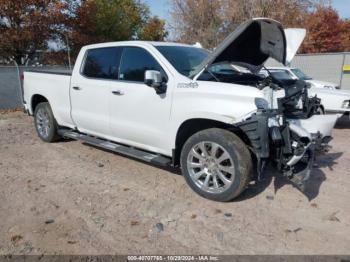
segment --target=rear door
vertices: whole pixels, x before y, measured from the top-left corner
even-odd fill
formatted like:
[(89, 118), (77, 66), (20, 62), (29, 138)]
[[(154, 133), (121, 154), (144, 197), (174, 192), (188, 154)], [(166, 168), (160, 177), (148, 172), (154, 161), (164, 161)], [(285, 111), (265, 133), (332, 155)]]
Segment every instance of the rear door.
[(108, 104), (111, 92), (112, 83), (118, 79), (118, 70), (122, 52), (122, 48), (118, 47), (106, 47), (87, 50), (80, 69), (80, 72), (75, 72), (72, 77), (70, 94), (71, 93), (72, 112), (71, 112), (74, 122), (80, 131), (104, 137), (110, 133), (109, 124), (109, 106)]
[[(110, 110), (110, 119), (111, 135), (121, 140), (122, 142), (153, 151), (157, 151), (164, 154), (171, 153), (163, 149), (168, 143), (168, 139), (166, 133), (169, 122), (171, 102), (171, 91), (172, 80), (168, 77), (160, 63), (150, 52), (143, 48), (139, 47), (124, 47), (119, 72), (119, 81), (112, 83), (112, 93), (109, 98)], [(161, 72), (163, 76), (163, 81), (167, 83), (167, 93), (158, 95), (153, 88), (148, 86), (144, 82), (145, 70), (156, 70)]]

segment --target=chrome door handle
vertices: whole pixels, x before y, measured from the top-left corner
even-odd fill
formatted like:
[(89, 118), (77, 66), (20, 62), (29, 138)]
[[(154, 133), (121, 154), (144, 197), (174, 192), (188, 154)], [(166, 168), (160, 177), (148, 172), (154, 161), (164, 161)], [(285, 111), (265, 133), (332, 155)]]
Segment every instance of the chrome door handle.
[(120, 95), (118, 96), (124, 95), (124, 92), (120, 90), (116, 90), (118, 91), (113, 91), (111, 92), (115, 95)]

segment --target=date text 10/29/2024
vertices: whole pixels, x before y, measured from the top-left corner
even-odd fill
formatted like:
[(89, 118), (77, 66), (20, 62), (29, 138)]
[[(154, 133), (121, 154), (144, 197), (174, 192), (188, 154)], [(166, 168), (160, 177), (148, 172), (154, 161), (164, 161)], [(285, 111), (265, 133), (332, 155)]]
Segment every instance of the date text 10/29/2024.
[(166, 255), (164, 256), (160, 255), (157, 255), (153, 256), (127, 256), (127, 261), (219, 261), (219, 257), (215, 256), (202, 255), (194, 256), (188, 256)]

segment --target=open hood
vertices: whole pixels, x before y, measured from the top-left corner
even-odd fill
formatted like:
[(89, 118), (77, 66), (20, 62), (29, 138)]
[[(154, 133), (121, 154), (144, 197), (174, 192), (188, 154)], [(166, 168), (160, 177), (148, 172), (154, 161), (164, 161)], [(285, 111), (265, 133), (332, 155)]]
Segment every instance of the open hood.
[(306, 31), (305, 29), (295, 28), (288, 28), (284, 30), (287, 41), (286, 64), (289, 65), (293, 59), (302, 43), (306, 35)]
[[(289, 64), (296, 53), (305, 36), (305, 29), (287, 29), (286, 33), (280, 23), (274, 20), (266, 18), (256, 18), (247, 21), (242, 24), (232, 33), (195, 69), (191, 75), (193, 77), (200, 73), (204, 68), (217, 63), (228, 62), (246, 67), (253, 72), (259, 71), (268, 58), (272, 58), (285, 65)], [(292, 38), (291, 43), (287, 38)]]

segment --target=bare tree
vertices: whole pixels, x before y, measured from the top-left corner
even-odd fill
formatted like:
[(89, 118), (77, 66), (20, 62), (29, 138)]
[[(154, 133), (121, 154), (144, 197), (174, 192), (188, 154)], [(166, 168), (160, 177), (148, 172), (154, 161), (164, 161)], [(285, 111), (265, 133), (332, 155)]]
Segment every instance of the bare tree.
[(173, 34), (176, 39), (189, 43), (193, 43), (200, 42), (203, 46), (208, 47), (216, 46), (220, 38), (220, 29), (222, 26), (223, 21), (219, 13), (221, 4), (221, 0), (171, 0), (172, 9), (171, 14), (173, 22), (171, 26), (173, 30)]
[(305, 20), (306, 14), (312, 10), (317, 6), (322, 5), (329, 4), (330, 0), (170, 0), (172, 8), (171, 14), (172, 20), (171, 27), (173, 30), (173, 35), (177, 40), (189, 43), (200, 42), (205, 48), (213, 48), (225, 37), (236, 28), (239, 24), (248, 19), (255, 17), (268, 17), (280, 21), (283, 25), (291, 27), (303, 26)]

